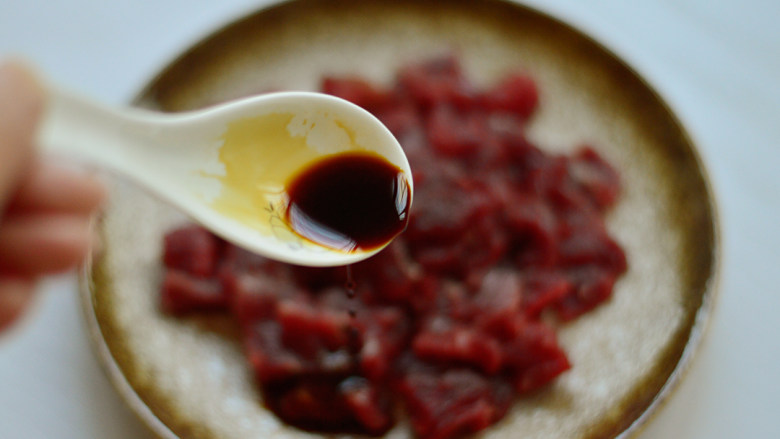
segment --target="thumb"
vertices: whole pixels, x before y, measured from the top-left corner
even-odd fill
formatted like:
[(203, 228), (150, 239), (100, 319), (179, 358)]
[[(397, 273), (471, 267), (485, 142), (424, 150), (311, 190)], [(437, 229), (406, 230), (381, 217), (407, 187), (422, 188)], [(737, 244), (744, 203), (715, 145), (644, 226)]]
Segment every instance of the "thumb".
[(33, 144), (35, 135), (35, 128), (43, 108), (44, 98), (42, 89), (31, 71), (18, 62), (5, 62), (0, 65), (0, 219), (7, 201), (16, 188), (21, 178), (28, 170), (34, 154)]

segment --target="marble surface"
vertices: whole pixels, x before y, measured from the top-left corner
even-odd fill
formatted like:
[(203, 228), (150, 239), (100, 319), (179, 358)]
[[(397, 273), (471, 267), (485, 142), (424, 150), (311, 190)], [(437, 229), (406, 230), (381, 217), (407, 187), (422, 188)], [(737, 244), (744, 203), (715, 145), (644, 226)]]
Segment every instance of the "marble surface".
[[(585, 31), (624, 58), (657, 88), (690, 130), (708, 167), (719, 202), (724, 249), (720, 294), (711, 327), (685, 381), (638, 438), (726, 439), (740, 437), (767, 438), (780, 437), (780, 374), (776, 365), (780, 362), (780, 297), (773, 274), (779, 262), (780, 235), (775, 227), (780, 216), (780, 122), (780, 89), (775, 81), (780, 77), (780, 2), (769, 0), (729, 2), (722, 0), (663, 0), (636, 2), (613, 0), (529, 0), (525, 2), (565, 20)], [(159, 0), (155, 2), (68, 0), (0, 0), (0, 58), (17, 54), (34, 62), (46, 75), (71, 88), (109, 103), (126, 103), (159, 67), (182, 49), (215, 28), (267, 2), (243, 0)], [(151, 437), (115, 394), (90, 351), (81, 317), (72, 273), (45, 281), (36, 307), (20, 326), (0, 337), (0, 438), (90, 438), (145, 439)]]

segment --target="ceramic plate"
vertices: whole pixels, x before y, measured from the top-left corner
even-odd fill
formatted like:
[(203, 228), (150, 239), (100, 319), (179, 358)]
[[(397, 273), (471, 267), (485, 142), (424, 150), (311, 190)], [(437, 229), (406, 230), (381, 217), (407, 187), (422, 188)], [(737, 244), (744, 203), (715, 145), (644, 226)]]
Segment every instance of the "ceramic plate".
[[(713, 300), (719, 248), (712, 195), (693, 144), (669, 108), (641, 77), (599, 44), (566, 24), (529, 8), (498, 0), (443, 1), (297, 0), (270, 7), (230, 25), (202, 41), (172, 63), (138, 96), (137, 105), (167, 111), (189, 110), (268, 90), (295, 89), (316, 90), (322, 74), (358, 74), (387, 84), (398, 65), (446, 53), (458, 54), (470, 79), (486, 85), (510, 70), (524, 69), (537, 79), (542, 103), (529, 128), (529, 138), (563, 152), (588, 141), (623, 174), (624, 191), (617, 207), (608, 214), (607, 227), (626, 250), (630, 270), (618, 281), (611, 301), (560, 329), (560, 339), (574, 366), (546, 389), (518, 401), (503, 420), (483, 433), (484, 438), (611, 438), (632, 436), (678, 381), (698, 341)], [(294, 438), (317, 437), (280, 423), (263, 405), (230, 323), (220, 319), (176, 319), (161, 314), (157, 305), (162, 234), (187, 220), (182, 214), (123, 180), (116, 180), (110, 202), (100, 224), (106, 250), (93, 260), (83, 279), (83, 300), (97, 351), (121, 395), (158, 436), (168, 438)], [(401, 421), (386, 437), (410, 438), (408, 426)]]

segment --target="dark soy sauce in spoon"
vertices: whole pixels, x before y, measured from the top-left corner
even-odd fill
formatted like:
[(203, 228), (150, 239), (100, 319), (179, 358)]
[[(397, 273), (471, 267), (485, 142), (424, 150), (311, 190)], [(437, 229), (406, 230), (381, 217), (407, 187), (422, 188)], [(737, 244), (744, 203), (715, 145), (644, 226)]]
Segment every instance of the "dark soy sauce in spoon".
[(402, 170), (376, 154), (359, 152), (334, 155), (315, 163), (293, 179), (286, 189), (289, 201), (286, 212), (287, 223), (298, 235), (323, 246), (347, 252), (370, 250), (385, 245), (404, 230), (407, 224), (411, 198), (410, 188)]

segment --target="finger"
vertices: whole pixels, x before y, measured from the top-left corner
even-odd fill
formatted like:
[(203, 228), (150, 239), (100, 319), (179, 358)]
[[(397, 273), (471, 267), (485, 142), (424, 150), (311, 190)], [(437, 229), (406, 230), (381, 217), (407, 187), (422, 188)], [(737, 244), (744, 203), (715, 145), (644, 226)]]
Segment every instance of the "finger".
[(9, 211), (24, 212), (49, 212), (56, 211), (66, 213), (89, 213), (98, 207), (106, 197), (106, 190), (102, 183), (93, 177), (78, 171), (59, 166), (44, 160), (36, 160), (33, 164), (30, 171), (23, 179), (19, 187), (8, 205)]
[(64, 271), (78, 265), (86, 256), (90, 248), (90, 217), (85, 215), (8, 215), (0, 232), (0, 273), (9, 273), (28, 276), (33, 276)]
[(10, 327), (24, 312), (29, 307), (33, 300), (34, 292), (34, 283), (31, 279), (0, 278), (0, 332)]
[(15, 189), (16, 183), (23, 174), (27, 171), (33, 152), (32, 144), (35, 133), (35, 127), (43, 107), (43, 92), (33, 75), (28, 70), (17, 63), (5, 63), (0, 66), (0, 211), (1, 213), (10, 193)]

